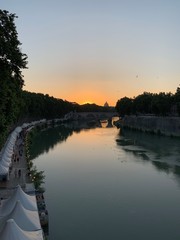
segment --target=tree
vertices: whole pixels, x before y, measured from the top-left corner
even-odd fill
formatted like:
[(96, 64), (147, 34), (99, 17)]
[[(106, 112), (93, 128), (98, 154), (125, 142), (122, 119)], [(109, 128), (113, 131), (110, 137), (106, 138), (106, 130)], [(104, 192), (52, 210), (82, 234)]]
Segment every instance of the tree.
[(177, 87), (177, 88), (176, 92), (174, 96), (175, 104), (177, 108), (177, 111), (180, 117), (180, 87)]
[(15, 23), (14, 22), (17, 17), (15, 14), (11, 14), (7, 11), (3, 10), (5, 11), (0, 10), (0, 65), (1, 69), (3, 69), (8, 72), (9, 76), (10, 77), (15, 80), (17, 85), (21, 88), (22, 88), (24, 82), (22, 78), (21, 70), (22, 68), (26, 68), (27, 62), (26, 60), (28, 55), (21, 53), (20, 47), (21, 43), (18, 39), (18, 35), (16, 29)]
[(133, 99), (125, 97), (118, 100), (116, 105), (116, 109), (121, 116), (125, 115), (134, 114), (142, 114), (140, 115), (147, 114), (153, 114), (163, 116), (171, 115), (173, 107), (176, 106), (180, 116), (180, 88), (177, 88), (177, 92), (173, 95), (170, 91), (169, 93), (161, 92), (158, 94), (154, 94), (146, 92), (135, 97)]
[(133, 100), (131, 98), (125, 97), (123, 98), (122, 98), (119, 100), (118, 101), (115, 108), (116, 108), (117, 112), (122, 116), (131, 114), (133, 109)]
[(153, 94), (151, 93), (145, 92), (142, 94), (137, 96), (134, 100), (133, 109), (135, 113), (147, 114), (152, 113), (152, 102)]
[(21, 52), (20, 47), (21, 43), (18, 39), (18, 35), (16, 30), (15, 21), (16, 15), (12, 14), (5, 10), (0, 10), (0, 130), (1, 134), (0, 145), (3, 138), (7, 132), (8, 128), (11, 124), (17, 120), (18, 115), (20, 111), (21, 101), (21, 96), (22, 88), (24, 83), (22, 74), (21, 69), (26, 68), (27, 62), (27, 56)]
[(152, 101), (152, 109), (153, 113), (155, 113), (157, 115), (165, 116), (170, 114), (171, 113), (171, 109), (172, 105), (173, 97), (171, 93), (167, 93), (161, 92), (158, 94), (154, 94)]
[(38, 93), (34, 93), (26, 91), (23, 91), (22, 93), (23, 105), (21, 111), (21, 117), (24, 118), (30, 118), (37, 119), (44, 118), (48, 119), (59, 118), (63, 117), (65, 114), (76, 109), (76, 105), (67, 101), (61, 100), (63, 99), (58, 99), (51, 96), (51, 97), (47, 94)]

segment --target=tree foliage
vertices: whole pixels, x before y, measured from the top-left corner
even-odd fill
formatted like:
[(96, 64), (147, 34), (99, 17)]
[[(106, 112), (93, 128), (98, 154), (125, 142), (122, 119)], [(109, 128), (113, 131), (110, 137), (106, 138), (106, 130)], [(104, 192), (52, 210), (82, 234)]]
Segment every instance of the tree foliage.
[(15, 22), (14, 22), (17, 17), (15, 14), (12, 14), (7, 11), (0, 10), (0, 66), (2, 70), (8, 74), (11, 79), (15, 81), (17, 86), (22, 89), (23, 83), (24, 83), (22, 78), (21, 69), (26, 68), (27, 63), (26, 58), (27, 60), (27, 56), (21, 52), (20, 47), (21, 43), (18, 39), (18, 34), (16, 30)]
[(121, 99), (117, 101), (116, 105), (116, 109), (121, 116), (125, 115), (136, 114), (152, 114), (160, 116), (175, 115), (179, 114), (180, 116), (180, 88), (178, 87), (176, 92), (175, 94), (169, 93), (160, 92), (159, 94), (156, 94), (145, 92), (132, 99), (126, 97)]
[(178, 87), (176, 92), (174, 96), (174, 101), (176, 104), (177, 110), (180, 116), (180, 87)]
[(153, 94), (147, 92), (143, 92), (145, 93), (139, 95), (135, 98), (134, 98), (132, 102), (133, 102), (133, 111), (136, 113), (152, 113), (152, 102)]
[(23, 106), (21, 110), (21, 118), (31, 118), (38, 119), (43, 118), (50, 119), (55, 118), (59, 118), (63, 117), (63, 115), (71, 111), (74, 111), (76, 107), (75, 106), (74, 104), (64, 100), (51, 97), (47, 94), (38, 93), (34, 93), (26, 91), (22, 91)]
[(9, 126), (16, 120), (18, 116), (20, 111), (21, 102), (21, 93), (22, 87), (24, 82), (21, 70), (26, 68), (27, 62), (27, 56), (21, 52), (20, 46), (21, 44), (18, 39), (18, 35), (16, 30), (15, 21), (16, 15), (4, 10), (0, 10), (0, 131), (1, 135), (0, 144), (7, 132)]
[(81, 112), (113, 112), (114, 110), (114, 108), (112, 107), (100, 106), (96, 104), (92, 103), (94, 104), (87, 103), (85, 104), (81, 104), (83, 105), (76, 104), (76, 111)]
[(127, 97), (123, 97), (125, 98), (121, 98), (120, 101), (119, 99), (116, 105), (116, 109), (121, 115), (130, 114), (132, 113), (133, 109), (133, 99)]
[(99, 112), (114, 111), (114, 108), (108, 107), (110, 108), (108, 108), (94, 104), (86, 104), (80, 105), (76, 103), (72, 103), (64, 100), (55, 98), (46, 94), (38, 93), (34, 93), (26, 91), (23, 91), (22, 94), (23, 105), (21, 109), (21, 118), (36, 119), (44, 118), (48, 119), (59, 118), (63, 117), (66, 113), (73, 111), (80, 112)]

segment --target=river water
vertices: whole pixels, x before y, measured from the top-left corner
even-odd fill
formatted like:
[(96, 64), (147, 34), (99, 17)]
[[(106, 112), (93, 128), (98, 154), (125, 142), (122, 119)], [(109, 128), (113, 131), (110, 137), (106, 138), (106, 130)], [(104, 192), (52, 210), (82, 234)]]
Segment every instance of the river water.
[(43, 170), (45, 174), (45, 196), (49, 214), (49, 222), (50, 240), (151, 240), (180, 240), (180, 140), (166, 137), (155, 136), (142, 133), (125, 130), (123, 131), (114, 127), (95, 127), (87, 129), (87, 125), (81, 128), (79, 124), (56, 127), (45, 131), (35, 137), (31, 150), (31, 155), (38, 170)]

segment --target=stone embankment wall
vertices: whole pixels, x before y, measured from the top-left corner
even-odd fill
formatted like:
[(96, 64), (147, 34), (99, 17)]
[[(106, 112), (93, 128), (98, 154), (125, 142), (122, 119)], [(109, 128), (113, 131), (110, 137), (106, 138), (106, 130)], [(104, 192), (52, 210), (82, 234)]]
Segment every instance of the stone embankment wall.
[(121, 120), (120, 125), (123, 127), (127, 127), (143, 131), (148, 131), (154, 133), (166, 135), (171, 136), (180, 136), (180, 117), (166, 117), (146, 116), (136, 116), (132, 115), (134, 116), (126, 116)]

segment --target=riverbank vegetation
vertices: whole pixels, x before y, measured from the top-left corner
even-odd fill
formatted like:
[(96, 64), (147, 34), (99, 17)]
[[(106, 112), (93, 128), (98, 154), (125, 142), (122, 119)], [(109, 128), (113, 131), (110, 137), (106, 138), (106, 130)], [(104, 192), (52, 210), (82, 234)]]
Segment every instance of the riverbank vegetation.
[(21, 52), (20, 48), (21, 44), (19, 40), (14, 21), (15, 21), (16, 15), (4, 10), (4, 11), (0, 10), (0, 84), (1, 82), (0, 91), (0, 134), (1, 132), (0, 145), (5, 138), (9, 127), (11, 125), (16, 121), (19, 116), (22, 103), (22, 88), (24, 83), (22, 74), (21, 70), (27, 67), (27, 56)]
[(117, 101), (116, 105), (116, 109), (120, 116), (135, 114), (136, 115), (144, 115), (149, 114), (159, 116), (180, 116), (180, 87), (178, 87), (175, 93), (176, 94), (162, 92), (158, 93), (153, 93), (145, 92), (133, 98), (124, 97)]

